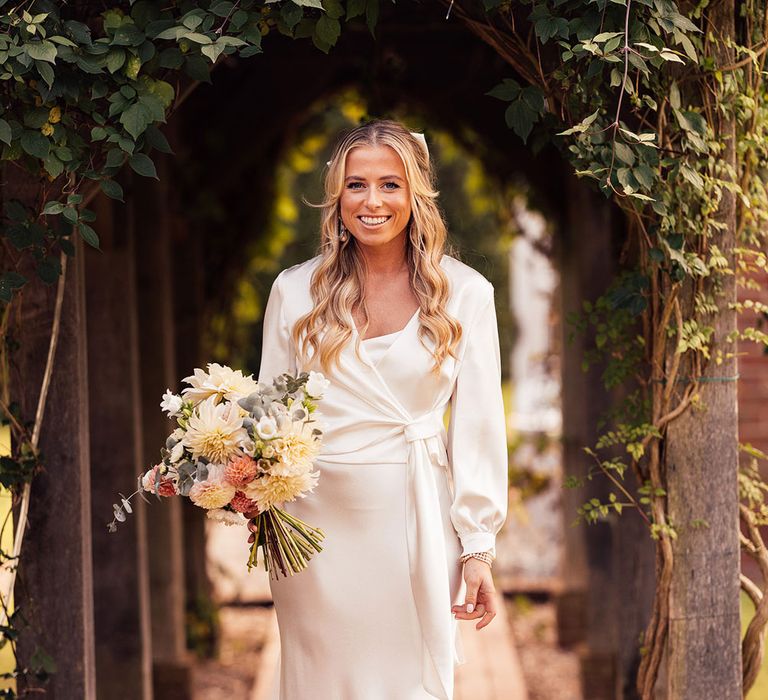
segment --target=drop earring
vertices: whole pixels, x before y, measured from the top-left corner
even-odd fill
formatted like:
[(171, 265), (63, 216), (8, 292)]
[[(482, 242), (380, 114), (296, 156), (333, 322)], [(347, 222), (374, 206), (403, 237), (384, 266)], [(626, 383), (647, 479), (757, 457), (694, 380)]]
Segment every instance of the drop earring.
[(339, 215), (338, 222), (338, 237), (340, 242), (343, 243), (347, 241), (348, 237), (348, 231), (344, 225), (342, 220)]

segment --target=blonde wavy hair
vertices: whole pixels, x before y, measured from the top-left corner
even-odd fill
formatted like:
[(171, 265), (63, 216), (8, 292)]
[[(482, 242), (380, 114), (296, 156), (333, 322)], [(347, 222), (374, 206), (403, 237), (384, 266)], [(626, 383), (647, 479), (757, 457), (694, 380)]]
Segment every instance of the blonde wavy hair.
[(324, 181), (325, 199), (317, 207), (321, 209), (321, 237), (318, 253), (321, 259), (311, 278), (310, 287), (313, 309), (297, 321), (292, 331), (294, 343), (303, 362), (307, 362), (310, 352), (324, 370), (337, 362), (343, 348), (352, 336), (354, 328), (352, 310), (359, 310), (364, 319), (355, 347), (359, 354), (359, 343), (369, 323), (365, 289), (365, 263), (353, 236), (348, 234), (343, 242), (339, 236), (340, 201), (344, 189), (346, 157), (352, 149), (362, 146), (389, 146), (401, 157), (409, 185), (412, 211), (407, 230), (406, 252), (411, 287), (419, 303), (419, 337), (423, 345), (426, 337), (433, 342), (434, 349), (429, 349), (435, 360), (433, 371), (437, 372), (448, 355), (456, 357), (456, 348), (463, 332), (460, 323), (445, 312), (449, 291), (449, 280), (439, 264), (443, 255), (453, 253), (447, 244), (446, 224), (436, 203), (435, 177), (427, 150), (401, 123), (389, 120), (374, 120), (351, 130), (341, 136), (333, 150)]

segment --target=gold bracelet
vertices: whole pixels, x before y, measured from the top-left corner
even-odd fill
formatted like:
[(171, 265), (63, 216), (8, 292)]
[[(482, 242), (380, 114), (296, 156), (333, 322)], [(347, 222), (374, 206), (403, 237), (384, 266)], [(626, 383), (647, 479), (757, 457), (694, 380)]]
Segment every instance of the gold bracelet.
[(486, 563), (490, 566), (492, 566), (494, 559), (493, 555), (489, 552), (475, 552), (462, 555), (459, 560), (463, 565), (468, 559), (473, 558), (480, 560)]

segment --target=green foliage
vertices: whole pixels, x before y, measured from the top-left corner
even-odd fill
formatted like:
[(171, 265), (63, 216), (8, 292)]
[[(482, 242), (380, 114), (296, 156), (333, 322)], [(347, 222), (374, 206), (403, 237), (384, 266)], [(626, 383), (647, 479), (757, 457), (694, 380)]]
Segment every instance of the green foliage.
[(29, 259), (39, 279), (50, 285), (60, 276), (59, 256), (73, 254), (72, 235), (80, 235), (89, 246), (98, 247), (98, 237), (90, 224), (95, 217), (83, 206), (97, 190), (122, 201), (122, 187), (112, 179), (126, 164), (140, 176), (158, 179), (152, 153), (172, 151), (160, 129), (175, 106), (177, 77), (208, 82), (212, 68), (230, 55), (246, 58), (261, 52), (262, 37), (273, 30), (296, 38), (309, 38), (326, 53), (340, 37), (341, 21), (363, 15), (372, 32), (378, 19), (379, 0), (356, 0), (345, 6), (338, 0), (286, 0), (270, 3), (222, 0), (162, 4), (141, 0), (117, 3), (99, 14), (87, 3), (36, 3), (44, 11), (31, 15), (30, 2), (19, 5), (0, 4), (0, 79), (6, 97), (0, 107), (0, 159), (18, 166), (45, 185), (41, 207), (33, 211), (14, 200), (6, 201), (2, 231), (14, 253), (0, 279), (0, 300), (8, 303), (28, 280), (16, 271)]

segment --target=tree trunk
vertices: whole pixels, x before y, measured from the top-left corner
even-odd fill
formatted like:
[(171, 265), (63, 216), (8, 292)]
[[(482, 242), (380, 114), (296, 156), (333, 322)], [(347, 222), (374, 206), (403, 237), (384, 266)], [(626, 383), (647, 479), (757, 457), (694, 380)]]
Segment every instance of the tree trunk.
[[(699, 700), (704, 697), (725, 700), (742, 700), (741, 675), (739, 583), (740, 559), (738, 501), (738, 455), (737, 364), (734, 357), (718, 365), (711, 360), (704, 371), (699, 393), (703, 407), (688, 410), (669, 426), (666, 440), (667, 488), (670, 521), (678, 529), (678, 538), (673, 542), (674, 567), (671, 585), (668, 648), (668, 696), (677, 700)], [(726, 335), (736, 329), (736, 313), (728, 305), (736, 301), (735, 276), (723, 276), (722, 294), (716, 298), (718, 313), (711, 323), (715, 329), (712, 352), (733, 353), (735, 345), (725, 342)], [(732, 263), (736, 228), (734, 195), (724, 189), (718, 219), (727, 226), (711, 240)], [(718, 27), (717, 39), (724, 42), (734, 37), (734, 3), (728, 0), (711, 5), (708, 26)], [(735, 169), (735, 125), (731, 118), (714, 125), (725, 148), (718, 158)], [(734, 63), (733, 50), (719, 44), (715, 52), (715, 63), (721, 65)], [(688, 289), (682, 310), (684, 318), (692, 312), (692, 291)], [(690, 377), (690, 366), (681, 373)]]

